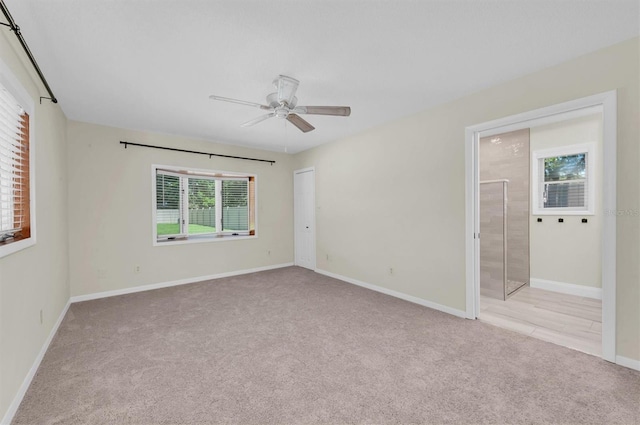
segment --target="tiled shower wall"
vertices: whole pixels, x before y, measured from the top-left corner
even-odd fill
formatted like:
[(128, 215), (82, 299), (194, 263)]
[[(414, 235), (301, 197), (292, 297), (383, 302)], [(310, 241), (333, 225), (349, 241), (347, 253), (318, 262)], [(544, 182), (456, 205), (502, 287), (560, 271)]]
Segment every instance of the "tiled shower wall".
[[(519, 286), (514, 282), (529, 283), (529, 264), (530, 163), (529, 128), (517, 131), (481, 138), (479, 151), (480, 181), (509, 179), (507, 201), (507, 280), (510, 281), (508, 292)], [(502, 278), (502, 243), (501, 210), (495, 206), (495, 200), (483, 199), (483, 185), (485, 194), (500, 192), (503, 185), (497, 184), (481, 185), (480, 198), (481, 244), (480, 260), (481, 264), (481, 289), (489, 290), (494, 294), (496, 286), (496, 277)], [(492, 242), (482, 243), (483, 238)], [(483, 277), (487, 278), (483, 284)]]
[(504, 300), (505, 289), (504, 280), (504, 222), (505, 214), (504, 185), (500, 182), (494, 182), (479, 185), (480, 208), (480, 277), (481, 295)]

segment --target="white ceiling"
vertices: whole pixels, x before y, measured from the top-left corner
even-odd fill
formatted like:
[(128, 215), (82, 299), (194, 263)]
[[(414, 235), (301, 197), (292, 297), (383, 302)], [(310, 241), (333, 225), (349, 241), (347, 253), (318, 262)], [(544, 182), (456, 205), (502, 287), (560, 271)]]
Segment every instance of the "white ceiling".
[[(515, 78), (639, 35), (639, 6), (637, 0), (490, 0), (392, 1), (370, 0), (231, 0), (217, 1), (175, 0), (5, 0), (68, 118), (118, 127), (176, 134), (269, 150), (298, 152)], [(273, 118), (247, 129), (238, 125), (264, 113), (258, 109), (208, 100), (210, 94), (263, 103), (266, 95), (274, 90), (271, 81), (281, 73), (301, 80), (297, 95), (301, 105), (351, 105), (352, 117), (303, 116), (317, 129), (305, 135), (284, 120)]]

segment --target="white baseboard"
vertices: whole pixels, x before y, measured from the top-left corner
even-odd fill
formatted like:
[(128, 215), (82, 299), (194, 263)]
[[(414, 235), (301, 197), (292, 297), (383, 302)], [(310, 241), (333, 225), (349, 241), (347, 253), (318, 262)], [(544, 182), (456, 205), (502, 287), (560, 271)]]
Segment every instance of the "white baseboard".
[(70, 302), (73, 303), (91, 300), (134, 293), (169, 287), (216, 279), (252, 273), (292, 266), (295, 263), (285, 263), (281, 264), (260, 267), (211, 275), (201, 276), (171, 281), (114, 290), (70, 297)]
[(631, 359), (626, 357), (620, 356), (616, 356), (616, 364), (632, 369), (639, 371), (640, 371), (640, 360)]
[(536, 288), (555, 292), (597, 299), (602, 299), (602, 289), (600, 288), (586, 286), (567, 283), (534, 278), (530, 278), (530, 285), (532, 288)]
[(461, 310), (456, 309), (403, 293), (386, 288), (364, 282), (351, 278), (330, 272), (320, 269), (316, 269), (315, 271), (320, 274), (340, 280), (378, 292), (398, 298), (407, 301), (440, 311), (462, 318), (466, 318), (466, 312)]
[(29, 387), (52, 340), (56, 333), (70, 306), (70, 301), (68, 301), (59, 316), (32, 365), (17, 393), (7, 410), (4, 416), (0, 422), (3, 425), (8, 425), (12, 422), (13, 418), (19, 407)]

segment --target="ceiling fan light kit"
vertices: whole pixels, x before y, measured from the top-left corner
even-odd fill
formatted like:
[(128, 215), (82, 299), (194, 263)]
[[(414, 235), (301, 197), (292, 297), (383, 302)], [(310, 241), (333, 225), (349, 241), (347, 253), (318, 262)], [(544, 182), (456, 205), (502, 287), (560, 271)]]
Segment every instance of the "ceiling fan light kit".
[(277, 98), (279, 103), (283, 102), (291, 106), (295, 94), (299, 85), (299, 81), (293, 78), (284, 75), (280, 75), (273, 83), (277, 88)]
[(350, 107), (346, 106), (297, 106), (297, 99), (295, 95), (300, 82), (292, 77), (281, 75), (272, 82), (277, 89), (277, 91), (266, 96), (267, 105), (230, 98), (215, 95), (211, 95), (209, 99), (255, 107), (270, 111), (269, 113), (256, 118), (242, 124), (241, 127), (249, 127), (270, 118), (275, 117), (289, 121), (304, 133), (311, 131), (315, 129), (311, 124), (298, 115), (303, 114), (337, 116), (349, 116), (351, 111)]

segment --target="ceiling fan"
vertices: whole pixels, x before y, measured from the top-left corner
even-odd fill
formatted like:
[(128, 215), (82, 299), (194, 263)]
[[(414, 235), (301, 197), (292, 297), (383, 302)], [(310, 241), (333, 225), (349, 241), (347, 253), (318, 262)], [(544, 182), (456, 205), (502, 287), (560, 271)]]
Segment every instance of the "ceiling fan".
[(268, 95), (266, 99), (266, 105), (252, 102), (223, 97), (214, 95), (209, 96), (210, 99), (215, 100), (236, 103), (248, 106), (256, 107), (270, 112), (266, 114), (242, 124), (242, 127), (252, 126), (265, 120), (274, 117), (286, 119), (294, 125), (304, 133), (311, 131), (315, 129), (312, 125), (301, 117), (300, 114), (343, 116), (349, 116), (351, 112), (351, 108), (347, 106), (298, 106), (295, 94), (299, 84), (299, 81), (291, 77), (280, 75), (273, 82), (277, 89), (277, 91)]

